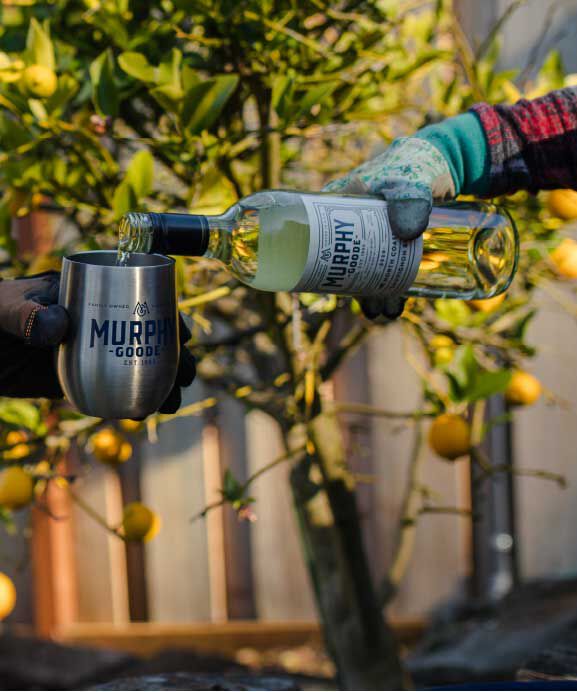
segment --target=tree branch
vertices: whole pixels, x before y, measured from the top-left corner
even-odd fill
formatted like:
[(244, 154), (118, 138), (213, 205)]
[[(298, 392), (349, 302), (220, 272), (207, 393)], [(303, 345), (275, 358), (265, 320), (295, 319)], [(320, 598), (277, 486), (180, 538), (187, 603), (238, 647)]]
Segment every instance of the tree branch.
[(341, 341), (335, 351), (330, 354), (325, 364), (319, 371), (322, 381), (328, 380), (340, 366), (347, 356), (357, 348), (367, 336), (369, 332), (367, 326), (361, 323), (356, 323)]
[(425, 450), (422, 421), (418, 419), (415, 425), (413, 444), (409, 465), (407, 483), (404, 497), (401, 507), (401, 518), (399, 524), (399, 530), (393, 559), (387, 575), (383, 580), (379, 589), (379, 599), (382, 606), (386, 606), (397, 592), (398, 586), (407, 570), (413, 552), (416, 532), (416, 523), (419, 513), (421, 498), (421, 491), (419, 483), (419, 477), (425, 457)]

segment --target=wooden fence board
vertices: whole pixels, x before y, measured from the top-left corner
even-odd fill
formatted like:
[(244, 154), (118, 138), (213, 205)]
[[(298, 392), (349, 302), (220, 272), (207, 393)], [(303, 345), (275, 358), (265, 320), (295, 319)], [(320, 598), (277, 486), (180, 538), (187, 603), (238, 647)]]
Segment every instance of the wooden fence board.
[(523, 577), (533, 577), (577, 571), (577, 550), (575, 546), (575, 528), (577, 524), (577, 330), (575, 319), (541, 295), (540, 302), (543, 306), (529, 332), (529, 341), (538, 347), (538, 356), (528, 367), (556, 395), (566, 402), (566, 407), (548, 406), (545, 400), (515, 413), (514, 440), (514, 452), (518, 468), (539, 468), (563, 474), (569, 483), (565, 490), (545, 480), (518, 477), (518, 521), (520, 544), (521, 569)]
[[(150, 619), (156, 621), (186, 622), (210, 619), (210, 604), (206, 526), (202, 520), (191, 524), (189, 519), (205, 505), (203, 458), (201, 437), (202, 419), (196, 417), (177, 419), (159, 427), (159, 441), (155, 444), (143, 444), (141, 448), (142, 469), (141, 486), (143, 500), (160, 515), (162, 522), (161, 530), (157, 538), (146, 544), (146, 565)], [(204, 395), (202, 386), (196, 382), (186, 394), (185, 404), (202, 399)]]
[[(126, 576), (126, 562), (124, 545), (121, 540), (108, 533), (80, 508), (73, 504), (70, 515), (73, 533), (73, 555), (76, 567), (78, 586), (78, 621), (99, 622), (125, 622), (129, 621), (128, 596), (128, 586)], [(119, 525), (122, 514), (122, 504), (119, 480), (114, 471), (95, 463), (87, 469), (86, 474), (75, 483), (74, 489), (80, 498), (107, 520), (110, 525)]]
[[(292, 620), (315, 619), (316, 615), (311, 592), (298, 537), (288, 478), (289, 467), (287, 463), (274, 468), (259, 478), (254, 484), (251, 491), (257, 500), (254, 508), (258, 518), (251, 526), (256, 607), (258, 617), (264, 620)], [(283, 453), (283, 449), (277, 424), (264, 414), (257, 411), (247, 415), (247, 442), (249, 466), (251, 473)]]
[[(459, 578), (466, 572), (463, 533), (467, 528), (467, 520), (453, 516), (435, 516), (422, 516), (418, 523), (414, 551), (406, 577), (390, 610), (399, 617), (421, 616), (442, 599), (453, 594)], [(377, 556), (379, 571), (382, 575), (390, 563), (393, 553), (412, 440), (412, 426), (376, 417), (373, 421), (374, 466), (377, 477), (375, 485), (376, 516), (378, 539), (369, 549)], [(375, 406), (394, 411), (412, 411), (418, 404), (418, 386), (416, 376), (405, 360), (402, 351), (401, 327), (391, 326), (377, 334), (369, 340), (369, 375), (371, 402)], [(439, 504), (448, 505), (462, 504), (464, 497), (458, 497), (458, 478), (455, 466), (429, 455), (423, 467), (422, 481), (437, 493)]]

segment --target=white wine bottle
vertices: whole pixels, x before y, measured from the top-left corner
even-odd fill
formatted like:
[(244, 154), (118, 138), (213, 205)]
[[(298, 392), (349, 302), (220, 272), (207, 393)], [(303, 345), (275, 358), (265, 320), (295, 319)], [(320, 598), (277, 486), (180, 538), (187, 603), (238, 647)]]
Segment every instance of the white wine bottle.
[(512, 220), (507, 213), (488, 203), (454, 203), (433, 208), (428, 228), (420, 239), (402, 242), (392, 234), (388, 220), (386, 202), (380, 199), (325, 193), (314, 194), (273, 190), (260, 192), (244, 198), (219, 216), (159, 213), (128, 213), (121, 220), (119, 230), (119, 264), (126, 263), (131, 253), (138, 252), (207, 257), (220, 260), (234, 276), (247, 285), (264, 291), (289, 291), (363, 296), (386, 295), (405, 295), (470, 299), (490, 298), (506, 290), (515, 272), (518, 255), (518, 236)]

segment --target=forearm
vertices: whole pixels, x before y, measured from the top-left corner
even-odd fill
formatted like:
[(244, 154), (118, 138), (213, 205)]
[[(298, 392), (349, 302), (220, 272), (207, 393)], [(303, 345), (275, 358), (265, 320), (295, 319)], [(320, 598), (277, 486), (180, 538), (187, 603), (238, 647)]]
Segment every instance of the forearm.
[(511, 193), (523, 189), (533, 192), (544, 189), (565, 188), (577, 188), (577, 89), (570, 88), (552, 92), (541, 98), (530, 101), (522, 100), (512, 106), (502, 105), (492, 106), (483, 103), (475, 105), (469, 113), (449, 119), (419, 131), (415, 136), (427, 140), (442, 152), (449, 165), (457, 193), (488, 197)]

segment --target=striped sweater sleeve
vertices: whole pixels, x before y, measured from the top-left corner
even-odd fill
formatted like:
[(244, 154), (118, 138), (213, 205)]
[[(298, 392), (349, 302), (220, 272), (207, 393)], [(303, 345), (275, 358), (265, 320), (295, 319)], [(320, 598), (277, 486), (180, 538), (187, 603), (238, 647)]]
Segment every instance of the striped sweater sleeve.
[(577, 189), (577, 88), (564, 88), (534, 100), (521, 100), (512, 106), (504, 105), (491, 106), (484, 103), (476, 104), (471, 110), (480, 120), (488, 147), (488, 163), (484, 188), (484, 196), (496, 196), (524, 189), (534, 192), (544, 189), (565, 188)]

